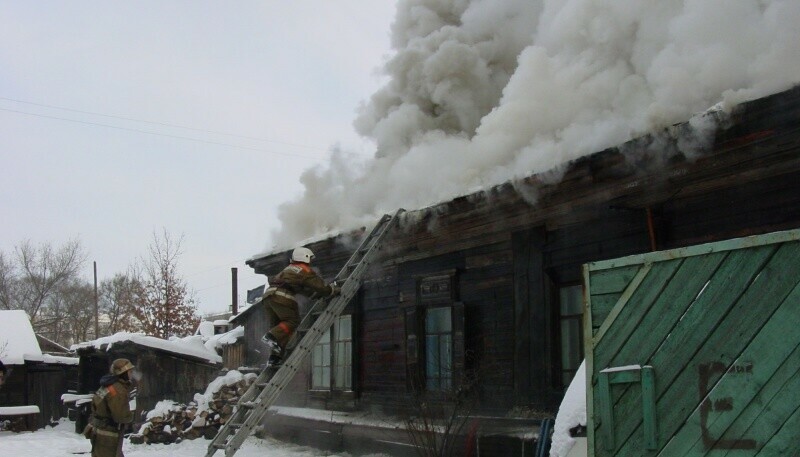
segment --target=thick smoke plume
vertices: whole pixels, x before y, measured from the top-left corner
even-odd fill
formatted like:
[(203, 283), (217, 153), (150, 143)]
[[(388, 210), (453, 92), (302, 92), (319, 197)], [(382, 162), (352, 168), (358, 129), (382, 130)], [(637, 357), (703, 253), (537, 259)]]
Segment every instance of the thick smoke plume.
[(687, 119), (717, 104), (725, 110), (738, 103), (787, 89), (800, 81), (800, 2), (793, 0), (661, 0), (653, 3), (634, 0), (400, 0), (392, 30), (393, 57), (384, 65), (390, 81), (364, 105), (354, 124), (358, 132), (378, 144), (374, 159), (361, 162), (343, 150), (335, 153), (329, 165), (303, 173), (304, 196), (280, 206), (281, 229), (273, 235), (273, 242), (282, 247), (319, 233), (371, 224), (378, 215), (402, 207), (416, 209), (513, 179), (558, 168), (571, 160)]

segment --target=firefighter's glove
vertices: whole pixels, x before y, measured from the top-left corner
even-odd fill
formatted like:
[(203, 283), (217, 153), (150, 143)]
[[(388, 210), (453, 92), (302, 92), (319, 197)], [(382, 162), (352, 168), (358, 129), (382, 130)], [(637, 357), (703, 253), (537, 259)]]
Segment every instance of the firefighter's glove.
[(340, 295), (341, 293), (341, 287), (337, 285), (334, 283), (335, 284), (331, 284), (331, 293), (330, 297), (334, 297)]

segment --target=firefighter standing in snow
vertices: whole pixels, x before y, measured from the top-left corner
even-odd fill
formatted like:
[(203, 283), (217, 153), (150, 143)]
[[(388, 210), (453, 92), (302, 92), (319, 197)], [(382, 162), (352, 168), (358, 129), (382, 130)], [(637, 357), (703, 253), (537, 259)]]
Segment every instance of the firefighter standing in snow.
[(270, 286), (262, 296), (267, 308), (267, 314), (271, 323), (276, 324), (266, 333), (262, 339), (272, 350), (270, 361), (273, 365), (279, 363), (283, 352), (292, 334), (300, 322), (298, 304), (295, 298), (296, 293), (310, 298), (331, 297), (340, 294), (339, 286), (325, 284), (324, 280), (311, 269), (310, 265), (315, 255), (311, 250), (303, 247), (298, 247), (292, 252), (291, 263), (278, 274), (269, 280)]
[(117, 359), (112, 363), (109, 375), (105, 375), (100, 381), (101, 386), (92, 397), (92, 420), (84, 433), (91, 439), (92, 447), (92, 457), (123, 457), (122, 446), (124, 427), (133, 421), (133, 414), (129, 405), (129, 393), (131, 389), (130, 372), (134, 367), (128, 359)]

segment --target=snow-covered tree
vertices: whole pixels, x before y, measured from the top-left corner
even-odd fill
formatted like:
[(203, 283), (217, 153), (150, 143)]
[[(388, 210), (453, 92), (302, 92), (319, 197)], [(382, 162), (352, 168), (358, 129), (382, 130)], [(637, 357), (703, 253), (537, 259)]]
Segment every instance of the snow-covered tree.
[(143, 333), (162, 338), (190, 335), (196, 328), (199, 322), (194, 301), (189, 292), (186, 282), (178, 273), (178, 259), (182, 253), (181, 249), (182, 237), (176, 240), (164, 229), (160, 237), (154, 232), (152, 243), (149, 248), (150, 256), (142, 262), (140, 279), (142, 287), (141, 299), (134, 308), (134, 314), (141, 324)]

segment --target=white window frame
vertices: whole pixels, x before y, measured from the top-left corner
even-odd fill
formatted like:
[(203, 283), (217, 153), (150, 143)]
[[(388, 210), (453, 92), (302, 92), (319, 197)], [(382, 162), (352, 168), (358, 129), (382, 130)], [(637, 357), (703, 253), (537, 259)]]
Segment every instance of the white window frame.
[[(352, 391), (353, 387), (353, 323), (352, 315), (343, 315), (336, 318), (332, 326), (326, 332), (312, 350), (311, 365), (311, 390), (318, 391)], [(348, 333), (343, 325), (346, 321), (350, 331)]]

